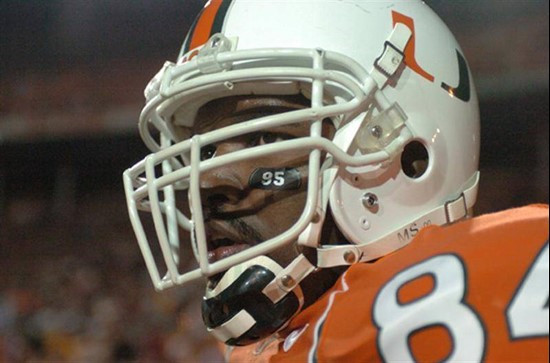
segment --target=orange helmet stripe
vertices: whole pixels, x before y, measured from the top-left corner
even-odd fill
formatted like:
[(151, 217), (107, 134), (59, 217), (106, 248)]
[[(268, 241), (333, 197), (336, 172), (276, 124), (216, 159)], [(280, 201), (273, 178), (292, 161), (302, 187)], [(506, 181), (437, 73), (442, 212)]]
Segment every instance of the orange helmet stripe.
[(208, 2), (200, 16), (196, 25), (196, 27), (192, 36), (190, 44), (189, 49), (193, 49), (206, 43), (210, 36), (212, 27), (217, 14), (222, 4), (222, 0), (212, 0)]
[(213, 34), (221, 32), (226, 15), (233, 0), (210, 0), (201, 11), (193, 23), (186, 37), (179, 56), (180, 57), (192, 50), (204, 45)]

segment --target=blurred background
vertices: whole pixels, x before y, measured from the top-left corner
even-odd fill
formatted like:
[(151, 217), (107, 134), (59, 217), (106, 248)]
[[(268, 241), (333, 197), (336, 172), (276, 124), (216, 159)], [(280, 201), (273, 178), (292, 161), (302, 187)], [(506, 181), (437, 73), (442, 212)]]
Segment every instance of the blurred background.
[[(0, 0), (0, 361), (212, 361), (222, 359), (213, 342), (203, 331), (199, 309), (201, 289), (155, 293), (147, 274), (127, 216), (121, 172), (148, 154), (137, 134), (137, 119), (144, 101), (142, 90), (166, 59), (174, 61), (192, 21), (204, 4), (204, 0), (89, 1), (85, 0)], [(455, 33), (470, 64), (480, 97), (482, 122), (481, 186), (477, 214), (533, 203), (548, 203), (548, 69), (548, 0), (432, 0), (428, 2)]]

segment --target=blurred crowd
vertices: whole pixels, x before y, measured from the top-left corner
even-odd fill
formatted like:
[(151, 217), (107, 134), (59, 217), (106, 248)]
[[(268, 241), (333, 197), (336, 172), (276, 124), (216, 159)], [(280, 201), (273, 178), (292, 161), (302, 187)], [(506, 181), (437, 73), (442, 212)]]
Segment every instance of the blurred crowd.
[(200, 284), (188, 289), (175, 289), (160, 293), (154, 290), (126, 218), (123, 201), (118, 196), (104, 195), (81, 201), (71, 216), (60, 214), (48, 207), (47, 201), (36, 198), (28, 198), (10, 203), (2, 221), (0, 254), (2, 258), (2, 273), (0, 279), (0, 362), (51, 361), (92, 362), (213, 362), (223, 360), (217, 345), (206, 332), (201, 320), (200, 307), (202, 293)]

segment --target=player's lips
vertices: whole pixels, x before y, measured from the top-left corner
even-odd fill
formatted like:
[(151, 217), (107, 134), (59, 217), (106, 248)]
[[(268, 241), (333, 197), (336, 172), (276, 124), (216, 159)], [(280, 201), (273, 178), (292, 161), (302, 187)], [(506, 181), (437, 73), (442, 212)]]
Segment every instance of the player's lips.
[(256, 244), (254, 241), (249, 241), (226, 221), (222, 220), (210, 220), (206, 226), (208, 257), (209, 262), (212, 263), (242, 251)]
[(242, 251), (250, 247), (249, 245), (243, 244), (233, 244), (235, 245), (219, 247), (213, 250), (208, 252), (208, 259), (210, 263), (212, 263)]

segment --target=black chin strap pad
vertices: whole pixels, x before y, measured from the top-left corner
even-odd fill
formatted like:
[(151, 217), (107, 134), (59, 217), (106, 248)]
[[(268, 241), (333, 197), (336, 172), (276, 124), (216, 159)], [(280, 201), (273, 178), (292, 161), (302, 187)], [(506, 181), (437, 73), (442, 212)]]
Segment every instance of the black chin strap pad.
[(296, 314), (300, 307), (299, 301), (295, 293), (289, 293), (276, 303), (272, 302), (262, 291), (268, 283), (275, 279), (275, 274), (266, 267), (258, 265), (253, 265), (248, 268), (232, 283), (219, 294), (208, 299), (204, 299), (202, 305), (202, 315), (204, 323), (208, 328), (213, 329), (221, 326), (243, 310), (255, 319), (255, 324), (242, 335), (228, 339), (224, 344), (241, 346), (247, 345), (269, 336), (280, 329)]

